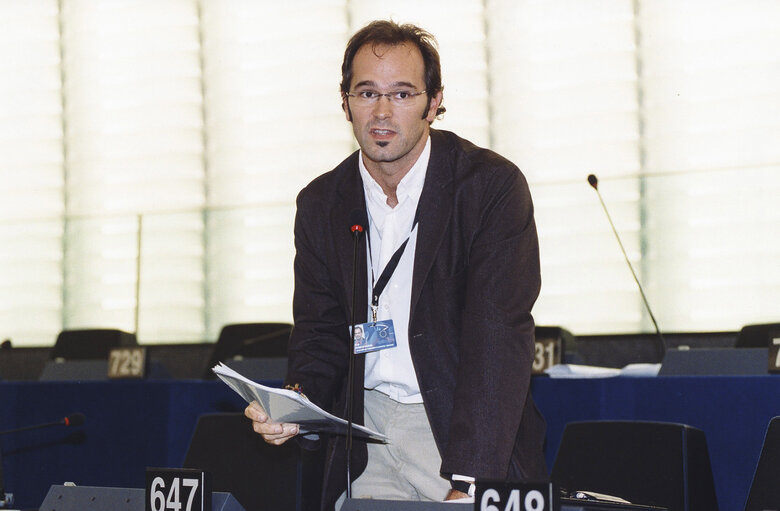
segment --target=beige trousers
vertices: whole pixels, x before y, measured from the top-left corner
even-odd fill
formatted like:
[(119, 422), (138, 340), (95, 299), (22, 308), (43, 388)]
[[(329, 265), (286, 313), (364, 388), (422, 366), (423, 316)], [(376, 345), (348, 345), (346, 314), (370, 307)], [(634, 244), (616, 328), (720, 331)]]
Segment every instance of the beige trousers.
[[(394, 500), (412, 500), (443, 501), (451, 486), (449, 481), (440, 475), (441, 458), (435, 443), (423, 404), (404, 404), (393, 400), (379, 391), (365, 390), (365, 426), (388, 436), (388, 444), (368, 443), (368, 463), (366, 469), (352, 484), (352, 497)], [(339, 510), (345, 497), (343, 493), (335, 508)]]

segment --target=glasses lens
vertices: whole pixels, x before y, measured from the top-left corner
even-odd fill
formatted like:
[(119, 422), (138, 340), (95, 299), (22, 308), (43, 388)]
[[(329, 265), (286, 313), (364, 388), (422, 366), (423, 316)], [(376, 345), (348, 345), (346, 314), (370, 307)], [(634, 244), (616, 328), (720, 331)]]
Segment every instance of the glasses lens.
[(357, 106), (367, 106), (375, 104), (383, 96), (387, 97), (391, 103), (397, 106), (407, 106), (413, 104), (416, 97), (425, 92), (416, 92), (408, 90), (401, 90), (385, 93), (380, 93), (376, 91), (367, 90), (363, 90), (350, 94)]

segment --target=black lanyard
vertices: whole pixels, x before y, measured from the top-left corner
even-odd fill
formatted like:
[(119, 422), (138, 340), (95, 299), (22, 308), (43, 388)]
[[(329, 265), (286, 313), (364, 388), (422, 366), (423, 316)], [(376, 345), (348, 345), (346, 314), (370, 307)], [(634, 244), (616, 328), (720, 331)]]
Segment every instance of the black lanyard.
[[(394, 253), (388, 262), (380, 275), (379, 279), (375, 281), (372, 291), (371, 300), (372, 321), (375, 323), (377, 320), (377, 314), (379, 303), (379, 298), (381, 295), (397, 267), (411, 236), (411, 232), (413, 232), (418, 222), (419, 208), (419, 204), (411, 229), (410, 234)], [(371, 259), (371, 243), (369, 234), (368, 239), (369, 258)], [(371, 260), (372, 281), (374, 276), (373, 264)]]

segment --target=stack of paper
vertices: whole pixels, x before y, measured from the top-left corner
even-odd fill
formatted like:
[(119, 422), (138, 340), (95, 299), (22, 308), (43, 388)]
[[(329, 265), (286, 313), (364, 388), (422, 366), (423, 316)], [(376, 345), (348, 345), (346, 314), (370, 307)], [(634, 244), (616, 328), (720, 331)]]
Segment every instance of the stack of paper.
[[(247, 378), (224, 364), (220, 363), (212, 369), (217, 376), (248, 402), (257, 401), (273, 421), (281, 423), (294, 423), (299, 425), (301, 434), (312, 432), (333, 433), (346, 434), (348, 424), (346, 420), (337, 417), (323, 410), (311, 402), (303, 395), (295, 391), (264, 386)], [(384, 441), (388, 440), (385, 436), (368, 428), (353, 423), (353, 436), (368, 438)]]

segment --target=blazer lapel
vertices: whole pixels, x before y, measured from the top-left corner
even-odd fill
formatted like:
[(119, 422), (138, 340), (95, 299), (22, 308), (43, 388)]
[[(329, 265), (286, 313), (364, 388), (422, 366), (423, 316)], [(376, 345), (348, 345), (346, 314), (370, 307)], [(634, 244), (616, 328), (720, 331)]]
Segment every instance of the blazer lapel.
[(443, 239), (453, 206), (453, 198), (451, 189), (454, 162), (451, 161), (451, 152), (444, 136), (435, 130), (431, 130), (431, 154), (419, 205), (419, 220), (417, 238), (417, 246), (415, 255), (411, 299), (411, 317), (413, 317), (424, 284)]
[[(344, 163), (343, 178), (337, 187), (334, 207), (331, 210), (331, 230), (341, 273), (339, 277), (345, 293), (345, 300), (350, 312), (352, 305), (352, 284), (354, 265), (354, 242), (350, 228), (351, 214), (353, 210), (358, 209), (366, 212), (366, 207), (363, 187), (358, 168), (358, 152), (354, 152)], [(358, 323), (366, 320), (368, 307), (367, 286), (366, 239), (368, 228), (366, 224), (364, 233), (358, 243), (357, 268), (357, 307), (355, 316)]]

